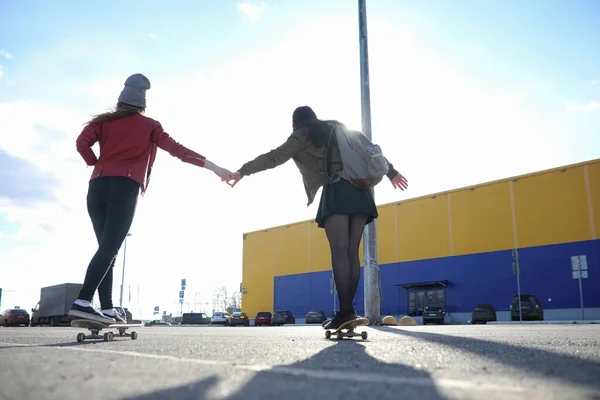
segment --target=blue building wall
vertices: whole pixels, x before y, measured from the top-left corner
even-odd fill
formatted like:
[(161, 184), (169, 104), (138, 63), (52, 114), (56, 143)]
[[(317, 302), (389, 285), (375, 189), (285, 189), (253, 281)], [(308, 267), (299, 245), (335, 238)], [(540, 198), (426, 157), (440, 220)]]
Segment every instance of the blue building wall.
[[(446, 306), (450, 312), (470, 312), (476, 303), (488, 303), (500, 311), (508, 310), (512, 297), (517, 291), (517, 279), (512, 270), (512, 251), (503, 251), (414, 261), (381, 265), (382, 314), (407, 314), (407, 290), (397, 285), (444, 280), (448, 281), (445, 291)], [(519, 249), (521, 293), (534, 293), (546, 309), (580, 308), (578, 281), (572, 278), (571, 255), (587, 255), (589, 278), (582, 280), (584, 307), (600, 307), (600, 240), (587, 241)], [(330, 292), (331, 271), (319, 272), (275, 277), (274, 308), (290, 310), (298, 317), (303, 317), (309, 309), (322, 309), (329, 315), (333, 309), (333, 296)], [(360, 314), (364, 314), (363, 272), (361, 267), (361, 279), (355, 298), (355, 307)]]

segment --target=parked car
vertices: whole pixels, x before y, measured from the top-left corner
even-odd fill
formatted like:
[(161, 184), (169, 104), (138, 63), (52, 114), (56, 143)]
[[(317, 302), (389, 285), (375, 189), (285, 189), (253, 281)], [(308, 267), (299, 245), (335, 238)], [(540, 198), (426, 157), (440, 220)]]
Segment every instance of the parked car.
[(240, 325), (245, 326), (249, 326), (250, 322), (249, 318), (247, 314), (243, 312), (234, 312), (231, 316), (230, 322), (230, 326), (235, 326)]
[(485, 324), (490, 321), (496, 321), (497, 319), (496, 311), (491, 305), (487, 304), (477, 304), (474, 308), (472, 312), (471, 323), (474, 324)]
[(171, 324), (165, 321), (157, 319), (158, 320), (153, 320), (145, 323), (145, 326), (170, 326)]
[[(544, 320), (543, 305), (539, 301), (535, 295), (531, 294), (521, 294), (521, 311), (523, 320)], [(518, 295), (515, 294), (513, 297), (512, 302), (510, 306), (510, 313), (512, 321), (519, 321), (519, 306)]]
[(327, 320), (327, 317), (323, 310), (309, 310), (305, 317), (305, 321), (307, 324), (312, 323), (322, 323)]
[(255, 317), (255, 326), (267, 325), (271, 325), (272, 316), (271, 312), (258, 312)]
[(295, 324), (295, 317), (291, 311), (287, 310), (276, 310), (273, 315), (271, 321), (272, 325), (278, 325), (280, 326), (284, 324)]
[(182, 317), (181, 322), (182, 325), (189, 324), (210, 324), (211, 320), (211, 319), (207, 314), (203, 313), (184, 313)]
[(428, 323), (433, 323), (444, 324), (444, 319), (445, 313), (443, 307), (439, 306), (425, 306), (422, 317), (424, 325)]
[(23, 309), (6, 309), (0, 316), (0, 323), (7, 327), (12, 326), (21, 326), (19, 325), (29, 326), (30, 322), (30, 315)]
[(230, 324), (231, 316), (229, 313), (225, 312), (214, 312), (210, 322), (210, 324), (221, 324), (227, 326)]

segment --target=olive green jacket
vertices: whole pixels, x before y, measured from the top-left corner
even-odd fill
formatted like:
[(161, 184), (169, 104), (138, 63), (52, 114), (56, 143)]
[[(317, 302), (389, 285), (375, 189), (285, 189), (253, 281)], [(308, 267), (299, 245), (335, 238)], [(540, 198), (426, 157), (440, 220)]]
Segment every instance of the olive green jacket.
[[(307, 207), (313, 202), (316, 194), (320, 187), (329, 183), (329, 179), (327, 174), (326, 161), (327, 146), (323, 146), (319, 148), (313, 145), (306, 128), (301, 128), (294, 131), (281, 146), (257, 157), (253, 160), (246, 163), (238, 170), (242, 177), (258, 173), (265, 170), (274, 168), (285, 163), (292, 157), (302, 176), (305, 189), (308, 199)], [(337, 146), (333, 146), (331, 160), (331, 173), (342, 170), (343, 166)], [(389, 169), (387, 176), (391, 181), (398, 173), (388, 161)]]

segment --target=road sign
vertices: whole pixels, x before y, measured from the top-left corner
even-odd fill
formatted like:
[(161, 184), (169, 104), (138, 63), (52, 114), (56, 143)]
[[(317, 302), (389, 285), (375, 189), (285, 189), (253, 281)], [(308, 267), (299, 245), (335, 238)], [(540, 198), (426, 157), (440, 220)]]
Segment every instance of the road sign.
[(180, 298), (179, 301), (180, 304), (183, 304), (184, 300), (183, 298)]
[(578, 280), (580, 296), (580, 303), (582, 320), (585, 320), (585, 315), (583, 299), (583, 290), (582, 279), (588, 279), (588, 272), (587, 259), (586, 255), (580, 255), (571, 257), (572, 273), (572, 277), (574, 280)]
[[(584, 278), (584, 274), (586, 279), (587, 277), (588, 266), (587, 263), (587, 259), (586, 255), (581, 255), (577, 256), (572, 256), (571, 258), (572, 270), (574, 272), (578, 272), (580, 271), (585, 273), (581, 275), (583, 280)], [(573, 275), (573, 279), (579, 279), (579, 274), (575, 275), (574, 273)]]
[(185, 279), (181, 279), (181, 284), (182, 290), (185, 290), (186, 284), (186, 279), (184, 278)]
[(159, 306), (155, 306), (154, 310), (155, 312), (159, 312)]
[(179, 299), (183, 299), (184, 297), (184, 292), (185, 294), (184, 290), (180, 290), (182, 291), (179, 291)]
[(581, 275), (581, 279), (587, 279), (588, 277), (588, 271), (586, 270), (582, 271), (572, 271), (572, 278), (575, 279), (579, 279)]
[(513, 268), (513, 274), (516, 275), (520, 275), (520, 268), (518, 251), (517, 249), (513, 249), (512, 252), (513, 264), (512, 262)]

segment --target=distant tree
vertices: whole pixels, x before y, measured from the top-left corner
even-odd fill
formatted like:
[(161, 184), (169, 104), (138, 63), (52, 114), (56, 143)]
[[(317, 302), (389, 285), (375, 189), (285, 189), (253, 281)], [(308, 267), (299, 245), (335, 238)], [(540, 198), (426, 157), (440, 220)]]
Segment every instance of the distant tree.
[(213, 311), (227, 311), (231, 304), (230, 300), (228, 296), (226, 287), (223, 286), (216, 289), (213, 293)]
[(235, 311), (241, 311), (241, 293), (239, 292), (234, 292), (231, 296), (231, 308)]

